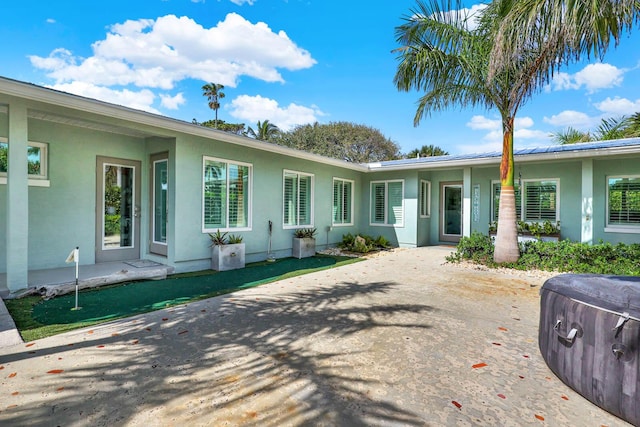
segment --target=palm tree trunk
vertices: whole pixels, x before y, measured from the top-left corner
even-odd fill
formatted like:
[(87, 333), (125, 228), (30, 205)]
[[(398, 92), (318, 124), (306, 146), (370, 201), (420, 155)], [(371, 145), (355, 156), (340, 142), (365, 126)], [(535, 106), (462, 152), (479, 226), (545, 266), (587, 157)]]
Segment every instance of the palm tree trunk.
[(503, 143), (502, 158), (500, 166), (501, 192), (500, 191), (498, 226), (495, 244), (494, 257), (494, 261), (498, 263), (515, 262), (519, 259), (520, 253), (517, 238), (517, 222), (514, 183), (513, 129), (514, 117), (507, 117), (503, 122)]

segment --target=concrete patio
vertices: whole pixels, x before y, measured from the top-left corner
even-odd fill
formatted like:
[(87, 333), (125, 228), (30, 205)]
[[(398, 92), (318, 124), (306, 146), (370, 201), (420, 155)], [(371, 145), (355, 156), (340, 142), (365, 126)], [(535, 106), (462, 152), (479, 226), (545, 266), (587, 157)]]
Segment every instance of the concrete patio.
[(229, 426), (611, 426), (629, 425), (580, 397), (551, 373), (538, 351), (539, 290), (545, 279), (544, 275), (489, 271), (448, 264), (443, 260), (452, 248), (429, 247), (392, 251), (362, 262), (277, 282), (231, 294), (39, 340), (0, 348), (0, 425), (137, 426), (202, 425)]

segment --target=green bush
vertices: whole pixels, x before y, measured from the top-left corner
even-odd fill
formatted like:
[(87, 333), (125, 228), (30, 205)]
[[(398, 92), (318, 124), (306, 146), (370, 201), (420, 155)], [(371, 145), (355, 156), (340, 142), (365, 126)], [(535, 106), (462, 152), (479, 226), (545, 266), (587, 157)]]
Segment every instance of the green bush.
[(105, 228), (104, 232), (106, 236), (120, 234), (120, 221), (121, 217), (119, 214), (111, 215), (105, 214)]
[(387, 248), (391, 246), (389, 241), (384, 236), (379, 236), (376, 238), (366, 235), (353, 235), (349, 232), (348, 234), (343, 235), (343, 241), (337, 246), (348, 251), (359, 253), (367, 253), (375, 250), (379, 250)]
[[(532, 241), (526, 242), (521, 245), (521, 255), (518, 262), (504, 265), (504, 266), (522, 270), (529, 270), (534, 269), (563, 272), (603, 274), (626, 275), (640, 275), (640, 244), (627, 244), (619, 243), (615, 245), (608, 243), (590, 244), (573, 242), (568, 239), (556, 242)], [(493, 261), (493, 245), (489, 237), (476, 232), (469, 237), (463, 237), (457, 246), (456, 252), (446, 258), (451, 262), (459, 262), (463, 260), (470, 260), (477, 263), (492, 266), (497, 266)]]

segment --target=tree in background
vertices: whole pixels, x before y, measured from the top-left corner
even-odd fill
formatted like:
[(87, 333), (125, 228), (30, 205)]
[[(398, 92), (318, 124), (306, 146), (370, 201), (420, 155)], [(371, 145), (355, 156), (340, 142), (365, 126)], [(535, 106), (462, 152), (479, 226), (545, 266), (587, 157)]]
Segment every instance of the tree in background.
[(598, 141), (604, 141), (617, 139), (634, 138), (640, 137), (640, 113), (636, 113), (628, 117), (624, 116), (617, 118), (603, 118), (597, 128), (592, 132), (584, 131), (580, 131), (570, 127), (562, 131), (552, 134), (553, 140), (562, 145), (572, 144), (576, 143)]
[(223, 85), (215, 83), (209, 83), (202, 86), (203, 96), (207, 97), (208, 102), (208, 106), (215, 111), (215, 117), (214, 128), (218, 129), (217, 128), (218, 120), (218, 109), (220, 108), (220, 104), (219, 100), (225, 97), (225, 95), (221, 90), (225, 88)]
[(275, 125), (269, 122), (269, 120), (264, 120), (263, 122), (257, 121), (257, 133), (252, 127), (248, 127), (246, 134), (251, 137), (258, 140), (269, 141), (276, 137), (280, 133), (280, 129)]
[(419, 149), (414, 149), (404, 155), (403, 157), (408, 159), (426, 157), (443, 156), (450, 154), (439, 147), (432, 145), (424, 145)]
[(217, 129), (223, 131), (239, 135), (245, 135), (245, 123), (227, 123), (223, 120), (210, 120), (203, 122), (198, 122), (195, 118), (191, 121), (194, 124)]
[(288, 132), (282, 132), (278, 137), (274, 138), (272, 142), (293, 148), (355, 163), (363, 163), (396, 159), (400, 157), (399, 146), (385, 136), (378, 130), (368, 126), (345, 122), (331, 122), (327, 124), (320, 124), (316, 122), (312, 124), (300, 125)]

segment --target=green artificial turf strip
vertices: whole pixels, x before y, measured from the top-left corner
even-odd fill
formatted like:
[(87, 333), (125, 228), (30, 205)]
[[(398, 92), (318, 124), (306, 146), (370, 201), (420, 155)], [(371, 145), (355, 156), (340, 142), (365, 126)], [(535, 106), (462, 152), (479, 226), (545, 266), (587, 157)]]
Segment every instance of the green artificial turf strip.
[(220, 272), (209, 271), (174, 275), (168, 279), (160, 280), (135, 282), (81, 291), (78, 298), (80, 310), (72, 310), (75, 306), (75, 292), (48, 300), (44, 300), (39, 297), (29, 297), (5, 302), (25, 342), (74, 329), (172, 306), (232, 292), (291, 277), (358, 261), (354, 258), (325, 256), (317, 256), (302, 259), (287, 258), (271, 262), (262, 262), (253, 264), (243, 269)]

